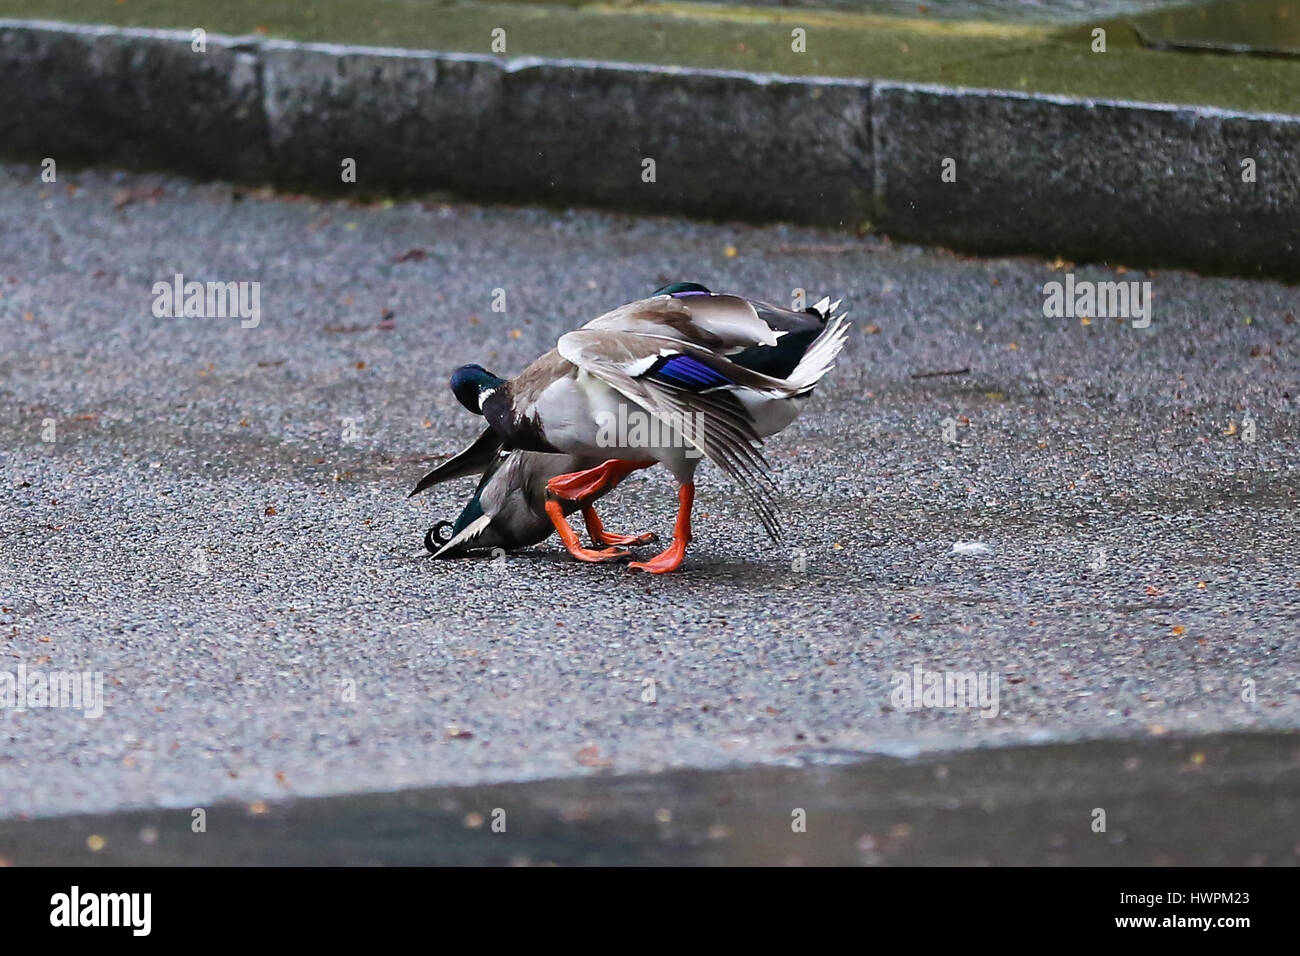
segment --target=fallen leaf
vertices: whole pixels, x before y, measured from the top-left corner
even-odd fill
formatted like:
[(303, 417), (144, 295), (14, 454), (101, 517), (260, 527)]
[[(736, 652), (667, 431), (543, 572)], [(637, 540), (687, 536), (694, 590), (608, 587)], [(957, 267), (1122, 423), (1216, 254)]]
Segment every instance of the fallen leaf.
[(581, 765), (586, 767), (597, 768), (609, 767), (613, 765), (611, 760), (601, 756), (599, 749), (596, 745), (587, 745), (579, 750), (576, 755), (577, 762)]
[(147, 202), (151, 205), (155, 204), (164, 194), (164, 189), (160, 186), (154, 187), (139, 187), (119, 190), (114, 194), (113, 209), (117, 211), (122, 209), (129, 205), (140, 202)]

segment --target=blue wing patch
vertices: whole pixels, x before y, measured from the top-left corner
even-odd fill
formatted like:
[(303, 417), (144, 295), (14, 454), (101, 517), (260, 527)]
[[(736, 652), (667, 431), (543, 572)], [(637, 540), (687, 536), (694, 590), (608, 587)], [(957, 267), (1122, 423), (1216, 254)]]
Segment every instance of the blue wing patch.
[(701, 390), (731, 384), (729, 379), (708, 365), (690, 355), (677, 354), (666, 357), (655, 364), (646, 374), (649, 377), (668, 382), (689, 389)]

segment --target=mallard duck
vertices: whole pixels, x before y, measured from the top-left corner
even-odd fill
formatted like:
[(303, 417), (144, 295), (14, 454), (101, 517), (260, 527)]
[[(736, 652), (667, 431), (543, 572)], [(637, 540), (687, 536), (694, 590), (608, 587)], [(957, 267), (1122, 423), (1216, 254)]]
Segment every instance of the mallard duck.
[(461, 366), (451, 377), (452, 390), (463, 407), (486, 418), (488, 426), (466, 455), (478, 447), (572, 455), (602, 463), (548, 479), (545, 511), (569, 552), (578, 560), (600, 562), (630, 557), (630, 553), (585, 550), (565, 518), (565, 506), (589, 502), (634, 471), (663, 463), (680, 484), (672, 544), (660, 555), (628, 567), (659, 574), (680, 568), (691, 533), (695, 470), (704, 455), (733, 477), (750, 498), (767, 532), (776, 541), (780, 536), (769, 466), (759, 448), (761, 441), (788, 426), (845, 343), (846, 319), (828, 297), (801, 313), (735, 295), (715, 293), (697, 283), (683, 282), (666, 286), (648, 298), (624, 305), (559, 338), (556, 348), (537, 359), (514, 379), (506, 380), (476, 365)]
[[(482, 470), (482, 476), (468, 504), (455, 522), (441, 521), (426, 532), (424, 546), (436, 559), (455, 558), (482, 551), (498, 548), (508, 551), (540, 543), (555, 530), (545, 507), (548, 481), (555, 477), (595, 467), (600, 461), (573, 456), (520, 451), (480, 450), (470, 457), (464, 452), (425, 475), (411, 493), (411, 497), (439, 483)], [(609, 547), (608, 559), (619, 560), (624, 552), (612, 549), (644, 545), (656, 540), (655, 534), (625, 535), (606, 531), (593, 503), (616, 486), (616, 481), (585, 502), (562, 501), (565, 517), (581, 510), (590, 539), (596, 548)]]

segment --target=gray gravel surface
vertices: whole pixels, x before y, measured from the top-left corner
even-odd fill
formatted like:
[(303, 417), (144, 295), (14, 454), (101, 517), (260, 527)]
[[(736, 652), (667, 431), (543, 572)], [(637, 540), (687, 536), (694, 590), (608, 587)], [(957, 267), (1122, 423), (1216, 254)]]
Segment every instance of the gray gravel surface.
[[(0, 712), (0, 814), (14, 816), (604, 773), (765, 763), (802, 764), (1028, 742), (1272, 728), (1300, 725), (1296, 460), (1300, 292), (1279, 283), (1077, 266), (1078, 279), (1151, 281), (1156, 309), (1150, 329), (1111, 319), (1044, 319), (1043, 283), (1062, 279), (1070, 264), (966, 257), (812, 230), (408, 200), (363, 206), (116, 173), (61, 171), (58, 184), (42, 184), (34, 166), (0, 168), (0, 668), (102, 671), (108, 708), (99, 720), (65, 708)], [(423, 530), (462, 507), (469, 481), (408, 502), (405, 494), (430, 463), (468, 443), (479, 426), (445, 387), (451, 369), (470, 360), (512, 375), (571, 327), (674, 278), (783, 301), (795, 287), (845, 297), (857, 326), (840, 365), (799, 422), (769, 442), (786, 509), (787, 543), (771, 545), (735, 489), (709, 465), (700, 472), (696, 538), (682, 573), (656, 578), (571, 563), (555, 541), (502, 561), (431, 562), (421, 555)], [(152, 285), (180, 273), (193, 280), (260, 281), (263, 316), (255, 329), (229, 318), (154, 318)], [(996, 674), (998, 716), (959, 707), (906, 708), (894, 696), (894, 674), (915, 669)], [(603, 506), (611, 529), (669, 531), (676, 498), (667, 474), (634, 475)], [(914, 379), (913, 374), (970, 367), (969, 375)], [(493, 289), (505, 289), (506, 312), (492, 312)]]

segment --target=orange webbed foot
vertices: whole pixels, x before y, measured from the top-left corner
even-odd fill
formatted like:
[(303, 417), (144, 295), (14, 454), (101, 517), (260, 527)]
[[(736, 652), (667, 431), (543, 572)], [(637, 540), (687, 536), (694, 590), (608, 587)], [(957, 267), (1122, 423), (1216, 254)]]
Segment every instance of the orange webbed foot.
[(640, 570), (655, 574), (661, 574), (677, 570), (683, 562), (687, 545), (692, 538), (690, 520), (694, 497), (694, 484), (683, 484), (679, 489), (679, 512), (675, 523), (673, 541), (664, 552), (647, 561), (635, 561), (628, 565), (629, 570)]
[(598, 550), (584, 548), (572, 528), (564, 517), (562, 508), (558, 501), (553, 499), (546, 502), (545, 509), (558, 533), (566, 549), (575, 559), (587, 563), (608, 563), (620, 561), (630, 558), (631, 554), (627, 550), (616, 548), (609, 548)]
[(654, 574), (664, 574), (679, 569), (683, 563), (686, 549), (686, 541), (674, 540), (672, 544), (662, 553), (646, 561), (633, 561), (628, 564), (628, 569), (644, 571)]
[(657, 536), (653, 531), (635, 535), (622, 534), (606, 531), (599, 517), (593, 507), (587, 506), (582, 511), (588, 534), (594, 544), (601, 545), (627, 547), (638, 546), (650, 543), (657, 540)]

